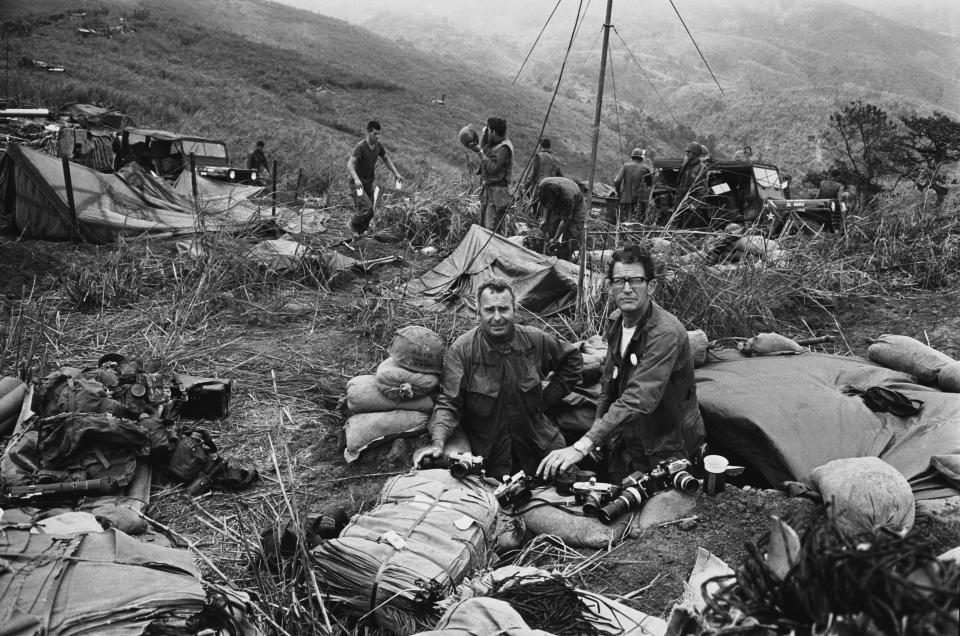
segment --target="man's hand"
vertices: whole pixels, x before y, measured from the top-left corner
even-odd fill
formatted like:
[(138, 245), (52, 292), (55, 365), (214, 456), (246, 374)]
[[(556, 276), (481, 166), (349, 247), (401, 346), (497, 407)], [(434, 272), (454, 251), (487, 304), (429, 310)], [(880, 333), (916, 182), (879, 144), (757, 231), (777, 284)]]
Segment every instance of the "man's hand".
[(362, 182), (358, 179), (354, 179), (354, 184), (355, 188), (359, 189), (362, 188)]
[(442, 457), (444, 448), (443, 445), (437, 442), (433, 442), (428, 446), (423, 447), (414, 452), (413, 459), (413, 465), (415, 469), (420, 467), (421, 461), (426, 457), (431, 457), (434, 459), (438, 459)]
[(537, 474), (545, 479), (551, 479), (558, 474), (565, 472), (575, 465), (585, 457), (585, 454), (573, 446), (570, 446), (562, 449), (551, 451), (540, 463), (537, 470)]

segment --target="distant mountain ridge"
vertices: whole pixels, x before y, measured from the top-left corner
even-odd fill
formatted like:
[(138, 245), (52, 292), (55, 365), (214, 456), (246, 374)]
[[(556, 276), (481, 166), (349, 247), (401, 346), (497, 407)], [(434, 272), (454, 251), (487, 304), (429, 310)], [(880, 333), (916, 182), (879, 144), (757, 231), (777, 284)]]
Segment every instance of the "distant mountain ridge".
[[(818, 138), (832, 112), (856, 98), (874, 102), (894, 112), (938, 110), (960, 119), (960, 39), (902, 24), (850, 4), (820, 0), (724, 1), (675, 1), (725, 92), (722, 96), (668, 2), (614, 3), (611, 49), (613, 75), (607, 79), (605, 122), (615, 128), (619, 114), (621, 136), (605, 139), (605, 144), (647, 143), (662, 153), (679, 153), (680, 138), (666, 139), (660, 133), (669, 126), (714, 136), (718, 152), (730, 155), (744, 142), (792, 170), (804, 171), (823, 162)], [(555, 2), (545, 0), (523, 4), (494, 0), (482, 3), (488, 22), (478, 17), (476, 5), (467, 3), (442, 4), (395, 0), (360, 3), (351, 13), (365, 28), (434, 54), (484, 57), (479, 51), (497, 49), (489, 64), (511, 80)], [(590, 104), (596, 89), (599, 55), (598, 37), (604, 2), (592, 3), (577, 38), (561, 92)], [(541, 88), (553, 86), (569, 38), (576, 3), (563, 3), (521, 76), (519, 83)], [(347, 4), (338, 0), (299, 0), (337, 15)], [(614, 111), (614, 85), (621, 112)], [(932, 1), (931, 14), (942, 6)]]

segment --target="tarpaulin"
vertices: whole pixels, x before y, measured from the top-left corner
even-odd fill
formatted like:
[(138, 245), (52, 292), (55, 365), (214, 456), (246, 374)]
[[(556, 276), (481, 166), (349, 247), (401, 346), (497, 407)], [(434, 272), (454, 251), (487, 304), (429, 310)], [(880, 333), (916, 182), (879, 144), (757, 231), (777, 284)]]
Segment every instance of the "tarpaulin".
[(69, 536), (33, 534), (26, 530), (6, 527), (0, 544), (0, 599), (0, 636), (30, 636), (40, 633), (64, 635), (85, 634), (139, 635), (151, 621), (163, 618), (184, 620), (200, 611), (207, 599), (198, 572), (188, 552), (139, 542), (116, 530)]
[(478, 225), (473, 225), (453, 253), (426, 274), (410, 283), (408, 290), (430, 297), (441, 303), (448, 303), (475, 311), (476, 291), (483, 282), (496, 277), (508, 279), (515, 288), (518, 304), (523, 310), (543, 316), (551, 315), (573, 305), (576, 299), (579, 270), (578, 265), (550, 256), (546, 256), (520, 246)]
[(257, 215), (257, 207), (245, 201), (252, 191), (245, 185), (208, 205), (201, 200), (199, 215), (190, 197), (179, 194), (159, 178), (142, 171), (129, 171), (122, 174), (105, 174), (75, 163), (69, 164), (75, 212), (70, 211), (67, 187), (61, 159), (11, 143), (0, 163), (0, 219), (22, 236), (52, 240), (69, 240), (77, 237), (94, 242), (110, 242), (121, 236), (132, 236), (144, 234), (177, 235), (244, 226)]
[[(960, 454), (960, 394), (947, 393), (917, 384), (911, 375), (885, 368), (864, 359), (812, 353), (785, 356), (745, 357), (735, 352), (723, 352), (720, 359), (697, 370), (697, 391), (708, 439), (736, 453), (758, 469), (771, 484), (778, 487), (785, 480), (807, 480), (812, 470), (834, 459), (875, 456), (881, 458), (905, 476), (919, 500), (960, 494), (942, 475), (930, 467), (931, 456)], [(871, 411), (860, 397), (843, 393), (846, 387), (866, 388), (883, 385), (925, 403), (918, 415), (903, 417)]]

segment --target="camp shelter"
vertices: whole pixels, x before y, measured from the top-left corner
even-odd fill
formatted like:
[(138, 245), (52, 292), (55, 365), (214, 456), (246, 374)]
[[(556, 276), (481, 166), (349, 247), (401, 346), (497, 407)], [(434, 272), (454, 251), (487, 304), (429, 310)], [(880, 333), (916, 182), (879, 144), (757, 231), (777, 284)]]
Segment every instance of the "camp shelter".
[(444, 260), (420, 278), (411, 282), (408, 291), (422, 294), (441, 306), (449, 304), (472, 311), (476, 309), (476, 291), (482, 283), (492, 278), (498, 277), (510, 280), (516, 292), (518, 305), (524, 310), (543, 316), (551, 315), (573, 305), (576, 299), (579, 270), (578, 265), (550, 256), (546, 256), (525, 248), (478, 225), (473, 225), (456, 249)]
[(75, 213), (71, 212), (62, 160), (12, 143), (0, 163), (0, 225), (24, 237), (52, 240), (69, 240), (77, 238), (93, 242), (110, 242), (121, 236), (152, 235), (167, 236), (238, 227), (250, 222), (257, 214), (256, 207), (241, 205), (250, 191), (243, 190), (228, 200), (234, 203), (216, 210), (203, 210), (199, 216), (191, 199), (178, 193), (161, 179), (136, 167), (118, 174), (104, 174), (77, 164), (69, 163)]
[[(198, 207), (207, 212), (220, 212), (237, 207), (246, 210), (248, 214), (255, 214), (261, 207), (249, 200), (262, 192), (263, 186), (245, 185), (212, 179), (197, 175), (196, 180)], [(190, 171), (181, 172), (173, 187), (176, 192), (185, 197), (192, 199), (193, 195), (193, 181)], [(266, 212), (271, 213), (272, 208)]]
[[(895, 467), (909, 482), (918, 500), (960, 495), (960, 483), (948, 481), (947, 476), (930, 467), (932, 456), (948, 458), (947, 464), (960, 462), (960, 394), (943, 392), (918, 384), (910, 375), (883, 367), (858, 357), (808, 353), (798, 355), (747, 357), (729, 350), (696, 371), (697, 391), (709, 442), (724, 454), (728, 453), (758, 469), (771, 486), (779, 487), (786, 480), (807, 480), (812, 470), (834, 459), (875, 456)], [(870, 410), (859, 396), (845, 394), (846, 387), (864, 388), (881, 386), (900, 391), (910, 398), (924, 401), (919, 414), (906, 418)]]

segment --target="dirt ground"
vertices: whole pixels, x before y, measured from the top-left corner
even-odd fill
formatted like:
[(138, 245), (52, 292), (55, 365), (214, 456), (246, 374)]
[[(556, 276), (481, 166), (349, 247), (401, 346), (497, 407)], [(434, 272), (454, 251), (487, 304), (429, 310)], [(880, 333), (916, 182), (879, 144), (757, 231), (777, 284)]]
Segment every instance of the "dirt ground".
[[(369, 275), (354, 277), (325, 297), (323, 315), (287, 313), (281, 324), (235, 330), (238, 340), (217, 349), (210, 362), (227, 378), (231, 373), (295, 379), (296, 387), (273, 394), (237, 383), (228, 419), (208, 423), (225, 455), (241, 465), (256, 467), (264, 479), (244, 493), (210, 493), (194, 500), (158, 477), (148, 513), (197, 545), (229, 577), (242, 585), (251, 584), (250, 557), (232, 537), (239, 533), (249, 537), (284, 511), (277, 474), (278, 467), (295, 506), (315, 512), (337, 505), (352, 514), (372, 506), (385, 479), (408, 468), (412, 452), (425, 438), (367, 451), (355, 464), (345, 464), (338, 440), (343, 421), (338, 404), (350, 376), (371, 372), (385, 356), (383, 331), (391, 325), (370, 306), (400, 278), (434, 265), (443, 254), (427, 258), (402, 245), (383, 245), (366, 238), (359, 251), (340, 250), (355, 258), (403, 253), (406, 262), (379, 268)], [(627, 603), (647, 613), (665, 618), (673, 601), (680, 597), (698, 547), (706, 548), (733, 566), (745, 555), (745, 542), (757, 539), (767, 528), (771, 514), (801, 524), (817, 513), (817, 508), (806, 499), (790, 499), (778, 491), (731, 485), (719, 497), (698, 496), (691, 521), (649, 529), (604, 557), (584, 581), (591, 589), (613, 596), (631, 595)], [(833, 315), (820, 312), (804, 316), (809, 329), (836, 332), (835, 352), (865, 355), (868, 338), (884, 333), (900, 333), (915, 337), (960, 358), (960, 289), (891, 297), (852, 297), (844, 299)], [(17, 299), (37, 281), (38, 292), (54, 289), (68, 263), (96, 258), (98, 248), (0, 240), (0, 298)], [(943, 551), (960, 544), (960, 515), (920, 517), (916, 528)], [(59, 362), (83, 362), (62, 351)], [(184, 369), (209, 374), (211, 369)]]

